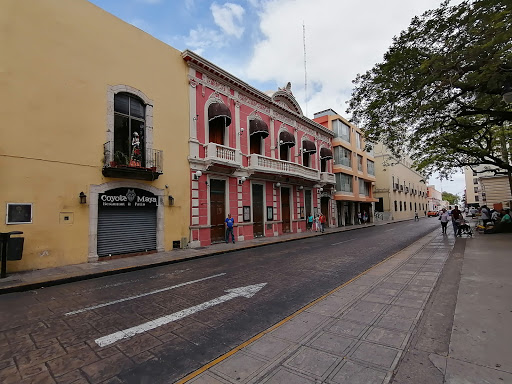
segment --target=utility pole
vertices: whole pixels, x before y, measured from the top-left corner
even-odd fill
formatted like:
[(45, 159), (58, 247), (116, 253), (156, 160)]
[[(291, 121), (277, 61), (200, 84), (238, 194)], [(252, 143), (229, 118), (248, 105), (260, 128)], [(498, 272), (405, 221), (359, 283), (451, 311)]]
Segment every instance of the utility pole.
[(306, 113), (306, 117), (308, 114), (308, 104), (307, 81), (307, 76), (306, 57), (306, 45), (305, 24), (303, 20), (303, 42), (304, 62), (304, 68), (305, 88), (305, 101)]

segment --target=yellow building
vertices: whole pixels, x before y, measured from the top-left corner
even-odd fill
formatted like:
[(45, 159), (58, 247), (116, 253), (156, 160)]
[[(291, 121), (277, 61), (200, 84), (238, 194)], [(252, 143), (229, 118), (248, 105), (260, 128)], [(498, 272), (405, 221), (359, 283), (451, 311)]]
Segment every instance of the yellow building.
[(420, 216), (425, 216), (428, 208), (427, 203), (427, 187), (425, 178), (413, 168), (412, 161), (407, 157), (397, 161), (390, 153), (384, 145), (380, 143), (374, 146), (375, 168), (377, 178), (375, 189), (375, 197), (379, 200), (376, 204), (376, 212), (382, 212), (382, 220), (398, 220), (414, 218), (415, 212)]
[(361, 130), (330, 108), (314, 114), (313, 120), (323, 125), (334, 132), (334, 137), (332, 141), (334, 162), (333, 169), (336, 186), (334, 197), (336, 201), (335, 211), (337, 218), (338, 226), (352, 225), (360, 222), (360, 215), (366, 214), (369, 222), (373, 222), (374, 212), (374, 203), (379, 200), (374, 199), (375, 169), (374, 159), (371, 152), (365, 151), (365, 143)]
[(25, 240), (23, 260), (8, 263), (8, 271), (30, 270), (91, 261), (119, 254), (134, 254), (168, 250), (187, 241), (190, 210), (188, 155), (189, 117), (187, 67), (180, 52), (84, 0), (43, 0), (33, 1), (5, 0), (0, 5), (0, 27), (2, 50), (0, 57), (2, 121), (2, 139), (0, 143), (0, 209), (7, 219), (0, 224), (0, 232), (23, 231)]

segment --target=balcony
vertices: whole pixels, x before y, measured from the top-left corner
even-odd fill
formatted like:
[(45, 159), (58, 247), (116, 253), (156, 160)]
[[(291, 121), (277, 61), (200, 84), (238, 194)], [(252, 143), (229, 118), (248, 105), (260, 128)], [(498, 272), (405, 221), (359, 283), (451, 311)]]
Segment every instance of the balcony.
[(326, 172), (321, 172), (320, 175), (320, 181), (327, 184), (334, 184), (336, 183), (335, 174)]
[(142, 159), (139, 161), (131, 160), (130, 155), (119, 151), (114, 152), (114, 144), (112, 141), (104, 144), (104, 163), (102, 173), (105, 177), (132, 179), (151, 181), (157, 179), (163, 172), (163, 151), (154, 149), (148, 150), (141, 155)]
[(232, 148), (214, 143), (209, 143), (204, 146), (205, 150), (205, 160), (209, 162), (218, 164), (229, 167), (240, 168), (242, 165), (242, 157), (240, 151)]
[(409, 187), (405, 187), (405, 194), (408, 194), (409, 192)]
[(399, 190), (397, 189), (399, 188), (397, 183), (394, 183), (393, 186), (393, 191)]
[(315, 181), (319, 181), (320, 177), (320, 173), (318, 170), (310, 168), (294, 163), (277, 159), (271, 158), (256, 154), (251, 154), (249, 158), (249, 165), (248, 167), (250, 171), (276, 174), (286, 176), (294, 176), (305, 179)]

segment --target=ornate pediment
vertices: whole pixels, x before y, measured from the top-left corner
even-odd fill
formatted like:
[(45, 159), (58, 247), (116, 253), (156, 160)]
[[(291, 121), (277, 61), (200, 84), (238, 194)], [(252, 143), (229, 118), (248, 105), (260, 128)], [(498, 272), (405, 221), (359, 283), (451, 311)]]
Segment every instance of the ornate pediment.
[(302, 111), (291, 90), (291, 84), (289, 81), (286, 86), (282, 88), (280, 86), (278, 89), (272, 96), (272, 101), (283, 108), (289, 110), (302, 116), (303, 115)]

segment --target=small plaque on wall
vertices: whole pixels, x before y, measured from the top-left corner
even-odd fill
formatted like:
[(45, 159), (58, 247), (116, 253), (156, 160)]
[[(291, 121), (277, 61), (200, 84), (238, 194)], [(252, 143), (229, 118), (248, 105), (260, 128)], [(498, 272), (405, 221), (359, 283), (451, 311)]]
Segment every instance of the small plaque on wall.
[(301, 219), (305, 219), (304, 211), (304, 207), (302, 205), (300, 208), (300, 217)]
[(243, 221), (246, 222), (250, 222), (251, 218), (250, 210), (250, 206), (244, 206), (243, 209)]
[(267, 206), (267, 219), (268, 221), (272, 221), (274, 220), (273, 215), (273, 207), (271, 206)]

